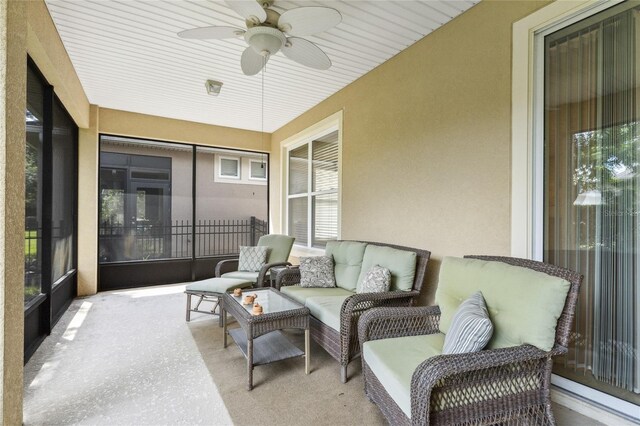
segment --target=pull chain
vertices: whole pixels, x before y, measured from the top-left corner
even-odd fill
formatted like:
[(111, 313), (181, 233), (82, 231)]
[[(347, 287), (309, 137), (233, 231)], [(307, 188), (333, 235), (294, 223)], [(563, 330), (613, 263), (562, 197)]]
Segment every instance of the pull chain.
[(265, 169), (264, 168), (265, 164), (264, 155), (264, 76), (266, 69), (267, 56), (263, 56), (263, 66), (261, 76), (261, 144), (263, 152), (262, 153), (261, 168)]

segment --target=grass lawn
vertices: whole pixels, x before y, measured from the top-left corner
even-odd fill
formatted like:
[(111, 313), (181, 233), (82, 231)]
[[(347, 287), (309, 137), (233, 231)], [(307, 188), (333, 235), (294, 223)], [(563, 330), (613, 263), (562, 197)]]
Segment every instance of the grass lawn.
[(37, 256), (38, 242), (38, 230), (29, 230), (25, 232), (25, 257), (33, 257)]

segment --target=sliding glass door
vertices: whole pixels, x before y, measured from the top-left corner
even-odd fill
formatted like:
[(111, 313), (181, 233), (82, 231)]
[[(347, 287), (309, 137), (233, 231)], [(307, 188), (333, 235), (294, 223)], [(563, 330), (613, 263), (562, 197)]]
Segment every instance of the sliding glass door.
[(554, 373), (637, 404), (640, 403), (640, 70), (640, 7), (624, 3), (547, 36), (545, 40), (544, 193), (544, 257), (546, 261), (580, 271), (585, 277), (580, 296), (569, 354), (556, 361)]

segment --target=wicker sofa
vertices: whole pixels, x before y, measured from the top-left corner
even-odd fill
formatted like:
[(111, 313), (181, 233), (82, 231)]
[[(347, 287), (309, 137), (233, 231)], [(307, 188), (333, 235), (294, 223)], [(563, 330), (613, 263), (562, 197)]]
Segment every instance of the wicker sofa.
[[(551, 425), (555, 424), (550, 402), (550, 379), (553, 356), (566, 353), (571, 326), (582, 276), (572, 271), (536, 261), (504, 257), (469, 256), (465, 259), (444, 258), (435, 299), (439, 306), (372, 309), (362, 315), (359, 325), (365, 393), (376, 404), (391, 424), (522, 424)], [(442, 355), (443, 341), (455, 311), (462, 301), (478, 290), (482, 291), (494, 329), (493, 335), (486, 348), (480, 352)]]
[[(276, 287), (284, 293), (308, 307), (311, 312), (311, 337), (341, 364), (341, 379), (344, 384), (347, 380), (347, 367), (350, 361), (361, 352), (357, 334), (357, 323), (361, 314), (372, 307), (389, 306), (411, 306), (419, 294), (423, 284), (427, 263), (430, 256), (429, 251), (375, 242), (347, 241), (337, 241), (327, 243), (325, 254), (333, 257), (336, 282), (337, 288), (304, 288), (299, 286), (300, 272), (298, 268), (289, 268), (279, 273), (276, 280)], [(370, 268), (376, 264), (388, 268), (391, 272), (391, 291), (379, 293), (356, 293), (357, 283)]]

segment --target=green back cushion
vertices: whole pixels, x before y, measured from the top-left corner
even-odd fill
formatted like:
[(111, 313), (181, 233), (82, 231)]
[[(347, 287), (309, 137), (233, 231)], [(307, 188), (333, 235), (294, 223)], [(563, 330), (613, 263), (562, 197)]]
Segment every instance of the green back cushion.
[(401, 250), (383, 246), (368, 245), (365, 251), (360, 276), (359, 274), (358, 283), (362, 282), (367, 274), (373, 266), (379, 265), (390, 270), (391, 274), (391, 280), (390, 291), (398, 291), (396, 290), (408, 291), (412, 289), (415, 275), (416, 263), (417, 256), (415, 252)]
[(258, 242), (258, 246), (266, 246), (270, 248), (267, 255), (267, 263), (287, 262), (295, 238), (286, 235), (272, 234), (261, 236)]
[(326, 243), (325, 254), (333, 256), (335, 277), (337, 286), (350, 291), (355, 291), (357, 286), (358, 278), (360, 274), (363, 258), (367, 244), (353, 241), (331, 241)]
[(442, 262), (436, 294), (436, 303), (441, 309), (440, 331), (446, 334), (449, 330), (454, 313), (462, 302), (477, 291), (482, 291), (494, 329), (493, 335), (486, 348), (491, 349), (531, 344), (545, 351), (550, 350), (554, 344), (557, 321), (562, 312), (570, 283), (563, 279), (525, 268), (510, 265), (500, 262), (490, 262), (474, 259), (465, 259), (445, 257)]

